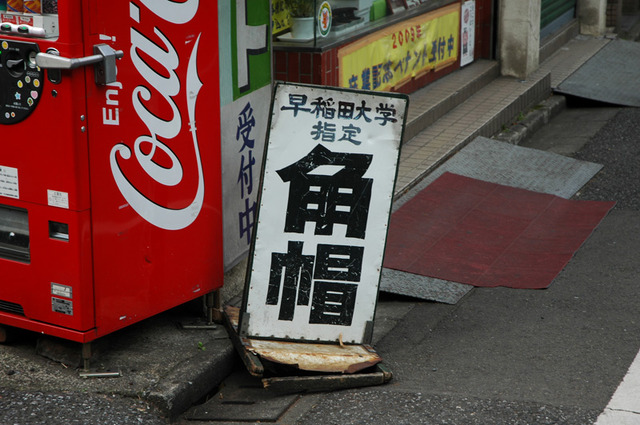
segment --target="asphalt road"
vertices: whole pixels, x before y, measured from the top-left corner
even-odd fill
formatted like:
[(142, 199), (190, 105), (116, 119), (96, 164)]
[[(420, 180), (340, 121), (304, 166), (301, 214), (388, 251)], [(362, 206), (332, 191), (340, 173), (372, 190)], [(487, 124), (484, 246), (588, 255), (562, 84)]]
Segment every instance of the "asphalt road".
[(153, 407), (143, 401), (130, 398), (125, 398), (113, 395), (90, 395), (80, 392), (51, 393), (28, 391), (20, 391), (0, 389), (0, 424), (7, 425), (45, 424), (112, 425), (137, 424), (160, 425), (168, 422), (158, 414)]

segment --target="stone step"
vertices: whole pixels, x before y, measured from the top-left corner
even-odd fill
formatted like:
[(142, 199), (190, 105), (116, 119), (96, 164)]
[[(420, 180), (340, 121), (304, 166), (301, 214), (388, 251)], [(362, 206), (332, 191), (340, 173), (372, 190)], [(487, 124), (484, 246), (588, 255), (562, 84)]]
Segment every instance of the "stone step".
[[(456, 152), (478, 136), (490, 137), (500, 131), (502, 127), (511, 124), (518, 115), (546, 99), (551, 95), (551, 76), (549, 70), (541, 70), (535, 72), (525, 81), (509, 77), (497, 77), (482, 87), (464, 101), (435, 120), (412, 138), (406, 137), (402, 148), (396, 186), (396, 197), (401, 196), (430, 172)], [(450, 97), (458, 96), (449, 88)], [(450, 102), (446, 98), (436, 103), (445, 103)], [(422, 119), (418, 117), (410, 121)], [(411, 118), (412, 111), (408, 113)]]
[(498, 77), (500, 72), (498, 62), (487, 60), (479, 60), (466, 67), (460, 69), (432, 83), (410, 95), (410, 102), (404, 141), (410, 140), (423, 130), (434, 123), (444, 115), (462, 103), (493, 80)]

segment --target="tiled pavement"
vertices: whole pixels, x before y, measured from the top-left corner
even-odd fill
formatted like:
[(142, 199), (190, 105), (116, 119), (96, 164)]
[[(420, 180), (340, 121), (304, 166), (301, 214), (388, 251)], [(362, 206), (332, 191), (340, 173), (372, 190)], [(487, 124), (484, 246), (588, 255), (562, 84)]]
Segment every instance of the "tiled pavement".
[(455, 72), (411, 95), (404, 143), (402, 148), (396, 188), (396, 197), (400, 196), (452, 155), (478, 136), (490, 137), (499, 132), (504, 125), (508, 125), (521, 113), (549, 97), (552, 88), (557, 86), (611, 40), (601, 37), (575, 36), (541, 63), (539, 69), (523, 81), (515, 78), (498, 76), (498, 64), (491, 61), (481, 60)]

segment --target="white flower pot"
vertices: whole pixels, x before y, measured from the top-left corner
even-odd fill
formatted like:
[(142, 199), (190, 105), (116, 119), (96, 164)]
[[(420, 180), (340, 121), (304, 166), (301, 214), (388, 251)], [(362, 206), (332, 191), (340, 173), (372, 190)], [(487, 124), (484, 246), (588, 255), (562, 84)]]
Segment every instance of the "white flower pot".
[(314, 35), (314, 17), (292, 17), (291, 20), (291, 34), (292, 38), (301, 39), (312, 39)]

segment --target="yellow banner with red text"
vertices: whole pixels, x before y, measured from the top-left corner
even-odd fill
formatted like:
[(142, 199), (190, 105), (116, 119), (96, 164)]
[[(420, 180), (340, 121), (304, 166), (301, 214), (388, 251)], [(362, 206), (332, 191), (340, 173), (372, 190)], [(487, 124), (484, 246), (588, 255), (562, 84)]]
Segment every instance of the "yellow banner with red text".
[(338, 52), (341, 87), (380, 91), (387, 91), (404, 83), (412, 78), (418, 77), (432, 70), (440, 69), (455, 63), (458, 58), (460, 15), (460, 4), (456, 3), (429, 13), (409, 19), (372, 34), (342, 48)]

